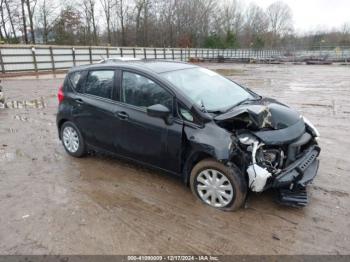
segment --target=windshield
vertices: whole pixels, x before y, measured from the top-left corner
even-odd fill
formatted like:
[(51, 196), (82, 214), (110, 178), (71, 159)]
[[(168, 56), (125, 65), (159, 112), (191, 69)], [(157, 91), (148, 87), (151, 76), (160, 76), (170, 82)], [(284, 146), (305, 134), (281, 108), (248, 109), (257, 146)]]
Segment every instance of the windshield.
[(186, 69), (162, 73), (165, 78), (178, 88), (194, 102), (194, 103), (208, 111), (221, 111), (226, 110), (239, 103), (246, 100), (255, 98), (250, 93), (238, 85), (222, 76), (214, 72), (204, 68), (189, 68), (191, 69)]

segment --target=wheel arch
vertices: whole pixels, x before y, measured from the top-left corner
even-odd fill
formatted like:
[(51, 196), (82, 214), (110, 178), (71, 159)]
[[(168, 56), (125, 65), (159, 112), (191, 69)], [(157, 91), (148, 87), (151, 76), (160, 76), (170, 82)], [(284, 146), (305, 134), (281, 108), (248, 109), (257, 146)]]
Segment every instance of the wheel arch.
[(60, 141), (62, 139), (61, 136), (61, 128), (64, 123), (70, 120), (66, 118), (63, 118), (57, 121), (57, 125), (59, 137)]
[(182, 170), (184, 183), (188, 186), (189, 186), (191, 171), (196, 164), (205, 159), (206, 159), (210, 158), (215, 159), (215, 156), (207, 152), (203, 151), (194, 151), (192, 150), (186, 154), (186, 160), (183, 166), (183, 168)]

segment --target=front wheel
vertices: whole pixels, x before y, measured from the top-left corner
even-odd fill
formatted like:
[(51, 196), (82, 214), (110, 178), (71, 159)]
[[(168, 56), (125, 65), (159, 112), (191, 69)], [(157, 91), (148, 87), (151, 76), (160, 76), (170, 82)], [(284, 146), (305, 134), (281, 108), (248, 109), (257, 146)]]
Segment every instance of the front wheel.
[(207, 159), (201, 161), (193, 167), (191, 174), (190, 181), (191, 190), (196, 197), (204, 203), (212, 207), (227, 211), (233, 211), (239, 209), (244, 203), (247, 192), (247, 184), (245, 178), (235, 166), (229, 167), (213, 159)]
[(75, 157), (81, 157), (85, 155), (85, 144), (82, 136), (79, 130), (74, 123), (68, 121), (63, 124), (60, 130), (61, 134), (62, 143), (67, 153)]

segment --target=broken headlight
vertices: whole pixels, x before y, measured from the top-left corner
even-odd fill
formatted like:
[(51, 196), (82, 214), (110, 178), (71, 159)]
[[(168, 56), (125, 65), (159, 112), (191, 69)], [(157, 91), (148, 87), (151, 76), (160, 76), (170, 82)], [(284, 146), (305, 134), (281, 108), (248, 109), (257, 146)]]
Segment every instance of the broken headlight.
[(303, 119), (306, 125), (310, 130), (311, 131), (313, 136), (317, 138), (320, 137), (320, 133), (319, 132), (316, 128), (312, 123), (312, 122), (305, 117), (303, 115)]

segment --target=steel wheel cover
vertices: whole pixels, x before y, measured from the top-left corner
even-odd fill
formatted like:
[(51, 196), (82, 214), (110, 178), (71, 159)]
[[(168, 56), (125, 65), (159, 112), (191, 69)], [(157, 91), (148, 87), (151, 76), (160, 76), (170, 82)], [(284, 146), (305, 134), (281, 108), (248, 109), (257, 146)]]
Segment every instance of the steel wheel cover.
[(195, 180), (197, 181), (196, 186), (197, 193), (204, 202), (211, 206), (220, 208), (226, 206), (232, 201), (234, 193), (232, 185), (229, 179), (225, 175), (218, 171), (214, 169), (206, 169), (201, 171)]
[(77, 131), (73, 128), (69, 126), (68, 126), (64, 128), (62, 137), (65, 148), (71, 153), (76, 153), (79, 147), (79, 137)]

